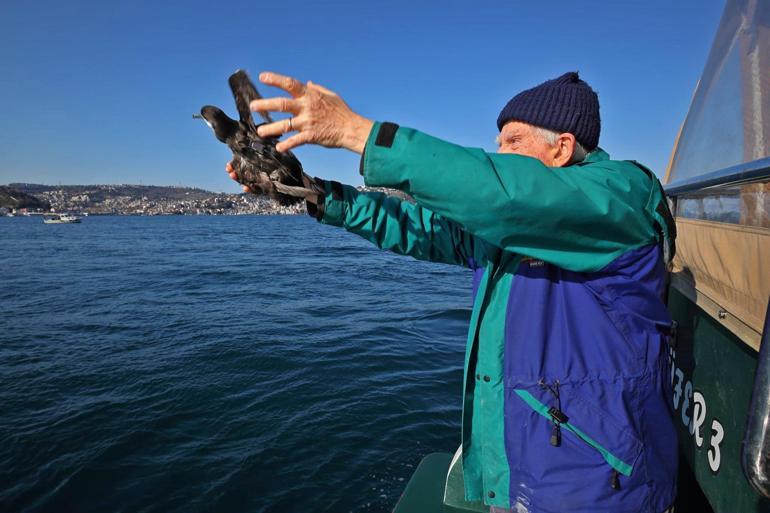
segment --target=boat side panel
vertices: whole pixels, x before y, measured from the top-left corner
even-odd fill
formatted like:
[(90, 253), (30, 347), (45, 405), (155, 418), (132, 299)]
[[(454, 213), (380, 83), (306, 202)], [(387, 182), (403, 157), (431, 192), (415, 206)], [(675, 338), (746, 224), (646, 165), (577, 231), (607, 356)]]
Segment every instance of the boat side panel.
[(671, 371), (676, 425), (678, 430), (680, 451), (692, 469), (699, 484), (716, 513), (734, 513), (739, 512), (770, 513), (770, 501), (760, 498), (751, 487), (743, 474), (741, 466), (741, 448), (757, 362), (757, 354), (681, 293), (672, 287), (669, 297), (669, 309), (678, 326), (677, 335), (671, 350), (674, 357)]

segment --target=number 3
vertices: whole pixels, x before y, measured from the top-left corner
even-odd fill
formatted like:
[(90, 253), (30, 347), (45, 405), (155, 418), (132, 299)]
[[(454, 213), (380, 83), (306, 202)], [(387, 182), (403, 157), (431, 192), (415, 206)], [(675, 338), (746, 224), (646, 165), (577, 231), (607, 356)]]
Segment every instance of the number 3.
[(719, 447), (724, 437), (724, 430), (721, 424), (718, 420), (714, 419), (712, 422), (712, 434), (710, 443), (712, 447), (709, 449), (707, 454), (709, 466), (713, 473), (717, 473), (719, 469), (721, 461), (721, 456)]

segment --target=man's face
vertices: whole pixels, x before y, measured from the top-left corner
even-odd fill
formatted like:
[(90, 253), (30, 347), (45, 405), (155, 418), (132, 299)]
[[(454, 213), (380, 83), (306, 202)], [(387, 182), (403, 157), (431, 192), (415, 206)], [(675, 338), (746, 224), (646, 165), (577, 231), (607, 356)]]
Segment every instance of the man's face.
[(538, 159), (548, 166), (552, 166), (555, 148), (534, 131), (532, 125), (517, 121), (510, 121), (504, 125), (498, 137), (498, 153), (510, 153), (533, 157)]

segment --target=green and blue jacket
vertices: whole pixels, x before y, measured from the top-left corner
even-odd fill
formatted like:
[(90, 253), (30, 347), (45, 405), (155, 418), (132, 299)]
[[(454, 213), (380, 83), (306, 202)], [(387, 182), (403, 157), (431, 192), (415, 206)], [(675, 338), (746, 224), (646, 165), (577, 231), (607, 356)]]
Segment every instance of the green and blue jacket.
[(599, 148), (579, 164), (553, 169), (533, 158), (462, 147), (392, 123), (376, 123), (366, 144), (360, 167), (367, 185), (400, 189), (415, 198), (416, 204), (374, 192), (363, 193), (335, 182), (324, 182), (326, 193), (312, 213), (323, 223), (343, 227), (383, 248), (420, 259), (465, 266), (473, 271), (473, 304), (465, 361), (462, 430), (462, 452), (466, 499), (533, 513), (660, 513), (675, 501), (677, 450), (672, 414), (666, 339), (671, 320), (663, 302), (667, 259), (673, 254), (675, 231), (661, 186), (653, 174), (632, 161), (613, 161)]

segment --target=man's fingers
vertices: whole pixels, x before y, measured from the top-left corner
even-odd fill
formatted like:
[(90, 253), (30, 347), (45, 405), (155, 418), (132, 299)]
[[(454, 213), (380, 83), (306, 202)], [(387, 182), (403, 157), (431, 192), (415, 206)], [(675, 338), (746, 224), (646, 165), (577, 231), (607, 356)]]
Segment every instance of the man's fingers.
[(291, 77), (271, 72), (260, 72), (259, 78), (262, 83), (280, 88), (286, 91), (293, 96), (296, 97), (303, 95), (305, 91), (305, 86), (299, 81)]
[(238, 177), (234, 166), (232, 162), (233, 161), (231, 161), (227, 163), (225, 167), (226, 171), (231, 179), (237, 181)]
[(277, 98), (272, 98), (253, 100), (249, 105), (251, 111), (272, 112), (290, 112), (296, 114), (300, 109), (298, 102), (294, 99), (282, 97), (275, 97)]
[(257, 130), (260, 137), (276, 137), (293, 130), (297, 130), (298, 126), (293, 126), (293, 121), (287, 118), (268, 124), (260, 125)]
[(250, 193), (252, 192), (250, 188), (249, 187), (244, 185), (242, 188), (245, 193)]
[(334, 92), (319, 84), (315, 83), (311, 81), (307, 81), (307, 85), (309, 88), (313, 88), (327, 94), (337, 96)]
[(285, 152), (302, 145), (307, 143), (312, 142), (312, 136), (310, 132), (301, 132), (281, 142), (276, 145), (276, 150), (281, 152)]

